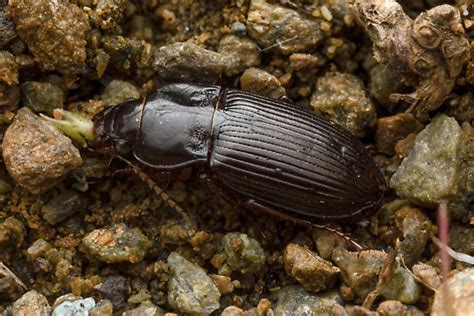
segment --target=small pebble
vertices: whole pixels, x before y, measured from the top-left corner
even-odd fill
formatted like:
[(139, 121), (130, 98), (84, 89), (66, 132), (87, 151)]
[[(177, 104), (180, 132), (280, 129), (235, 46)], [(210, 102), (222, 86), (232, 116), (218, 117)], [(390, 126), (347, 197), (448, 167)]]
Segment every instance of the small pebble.
[[(434, 301), (432, 307), (431, 316), (450, 316), (454, 315), (459, 316), (472, 316), (474, 309), (474, 268), (468, 268), (451, 276), (446, 283), (441, 286), (435, 294)], [(446, 290), (450, 290), (447, 296)]]
[(116, 80), (112, 80), (106, 87), (102, 93), (101, 98), (104, 103), (109, 106), (115, 105), (131, 100), (140, 99), (141, 95), (139, 90), (132, 84), (126, 81)]
[(145, 301), (149, 301), (151, 298), (150, 292), (146, 289), (145, 288), (141, 288), (138, 293), (135, 294), (130, 296), (127, 301), (128, 304), (139, 304)]
[(393, 273), (392, 277), (383, 289), (382, 294), (384, 297), (390, 300), (396, 300), (406, 304), (413, 304), (417, 302), (420, 295), (420, 289), (413, 276), (406, 268), (401, 267), (396, 269)]
[(42, 209), (42, 213), (43, 217), (50, 225), (54, 225), (63, 221), (72, 215), (79, 212), (86, 210), (89, 203), (86, 197), (82, 195), (78, 192), (73, 190), (67, 190), (60, 193), (60, 194), (52, 198), (47, 204), (43, 205)]
[(311, 98), (311, 105), (316, 113), (320, 114), (338, 123), (355, 136), (360, 138), (366, 136), (370, 129), (376, 122), (376, 118), (375, 108), (371, 100), (366, 94), (363, 82), (357, 77), (348, 73), (342, 73), (331, 71), (316, 81), (316, 88)]
[(49, 243), (43, 239), (38, 239), (29, 247), (28, 248), (25, 252), (26, 257), (30, 260), (33, 261), (39, 257), (43, 257), (49, 250), (53, 248), (50, 243)]
[(145, 41), (149, 43), (153, 44), (156, 31), (156, 24), (154, 20), (150, 16), (146, 15), (141, 15), (135, 14), (131, 16), (129, 24), (130, 29), (129, 36), (131, 38)]
[(45, 296), (41, 294), (34, 290), (26, 292), (23, 296), (13, 303), (12, 316), (44, 316), (50, 314), (51, 308)]
[(255, 93), (264, 96), (272, 98), (277, 99), (285, 95), (286, 93), (285, 89), (282, 86), (278, 78), (267, 72), (258, 68), (250, 67), (241, 75), (240, 80), (241, 89), (246, 91)]
[(0, 47), (2, 47), (6, 45), (10, 42), (17, 37), (17, 35), (15, 31), (15, 27), (12, 21), (5, 16), (8, 6), (8, 1), (4, 0), (0, 2)]
[(442, 202), (456, 194), (458, 182), (459, 163), (458, 150), (462, 137), (462, 131), (460, 126), (454, 119), (444, 115), (437, 115), (426, 128), (417, 135), (414, 148), (410, 152), (408, 156), (404, 159), (396, 172), (392, 177), (390, 181), (390, 186), (395, 189), (398, 195), (423, 204), (434, 205)]
[(65, 301), (56, 306), (53, 310), (51, 316), (89, 316), (89, 311), (93, 309), (96, 304), (94, 298), (90, 297), (85, 299), (80, 299), (72, 301)]
[(412, 133), (417, 133), (423, 129), (423, 125), (412, 115), (407, 113), (400, 113), (395, 115), (381, 118), (377, 120), (376, 127), (375, 137), (377, 150), (380, 152), (391, 156), (395, 154), (395, 146), (397, 142)]
[(202, 268), (190, 262), (175, 252), (171, 252), (167, 260), (171, 273), (171, 277), (168, 282), (168, 303), (176, 312), (194, 315), (208, 315), (220, 307), (219, 301), (221, 295), (218, 289), (212, 280)]
[(161, 316), (165, 315), (165, 312), (159, 307), (154, 304), (150, 301), (144, 301), (136, 308), (126, 311), (121, 315), (124, 316)]
[(397, 210), (395, 214), (395, 223), (397, 227), (402, 233), (400, 242), (396, 245), (398, 253), (401, 255), (406, 266), (410, 267), (415, 263), (419, 261), (430, 237), (434, 229), (432, 224), (428, 217), (421, 209), (408, 206), (404, 206)]
[(113, 307), (112, 303), (109, 300), (105, 299), (101, 299), (96, 305), (96, 306), (89, 311), (89, 316), (112, 316), (113, 314)]
[(449, 234), (449, 243), (452, 248), (459, 252), (464, 253), (471, 256), (474, 256), (474, 227), (470, 227), (464, 226), (458, 224), (454, 224), (450, 227)]
[(12, 189), (11, 185), (6, 181), (2, 179), (0, 179), (0, 194), (4, 194), (9, 193)]
[(346, 305), (345, 308), (345, 314), (342, 315), (347, 316), (379, 316), (377, 313), (370, 310), (362, 306), (354, 305)]
[(107, 0), (105, 1), (97, 1), (97, 5), (91, 17), (95, 24), (105, 31), (113, 29), (120, 28), (120, 23), (123, 17), (124, 12), (127, 7), (127, 0)]
[(245, 234), (237, 233), (228, 233), (223, 237), (221, 241), (223, 253), (226, 257), (226, 264), (234, 271), (238, 271), (243, 274), (257, 273), (262, 269), (265, 263), (265, 255), (258, 241), (249, 237)]
[(226, 276), (212, 274), (210, 276), (216, 285), (222, 295), (232, 293), (234, 290), (234, 285), (230, 277)]
[(306, 52), (312, 49), (323, 40), (324, 36), (320, 26), (321, 19), (304, 16), (295, 10), (276, 4), (261, 0), (252, 0), (248, 12), (246, 25), (249, 35), (259, 44), (261, 49), (265, 50), (271, 47), (286, 55), (296, 52)]
[(17, 33), (23, 41), (27, 44), (37, 63), (45, 70), (49, 71), (56, 70), (64, 74), (75, 75), (81, 72), (85, 63), (86, 57), (86, 49), (88, 32), (90, 28), (88, 15), (78, 6), (66, 0), (56, 0), (52, 6), (50, 0), (38, 0), (31, 2), (27, 2), (19, 0), (9, 0), (9, 14), (15, 24)]
[(376, 311), (379, 316), (421, 316), (425, 315), (424, 313), (414, 306), (407, 306), (398, 301), (389, 300), (383, 302), (378, 306)]
[(82, 245), (86, 253), (101, 261), (108, 263), (128, 262), (135, 263), (142, 261), (148, 250), (152, 245), (152, 242), (137, 228), (131, 229), (124, 224), (115, 224), (109, 228), (97, 229), (86, 235), (82, 240)]
[(291, 70), (296, 71), (302, 72), (314, 68), (316, 68), (320, 62), (320, 58), (315, 55), (312, 54), (294, 53), (288, 57), (290, 64), (289, 66)]
[(223, 71), (226, 64), (225, 57), (219, 53), (207, 50), (192, 43), (186, 42), (182, 43), (178, 42), (166, 46), (162, 46), (156, 50), (153, 64), (153, 68), (162, 80), (169, 82), (206, 83), (213, 84), (218, 81)]
[(277, 301), (273, 310), (275, 316), (298, 315), (313, 316), (326, 315), (330, 315), (334, 305), (338, 304), (342, 304), (342, 298), (336, 291), (332, 291), (318, 295), (311, 294), (307, 292), (302, 288), (298, 286), (287, 286), (278, 291), (277, 297)]
[(48, 123), (31, 112), (32, 111), (25, 107), (20, 109), (15, 117), (14, 122), (10, 125), (5, 133), (2, 146), (3, 148), (3, 158), (8, 171), (17, 184), (21, 186), (31, 193), (36, 194), (44, 193), (56, 185), (67, 175), (73, 170), (81, 165), (82, 161), (78, 149), (72, 144), (71, 140)]
[(423, 263), (418, 263), (412, 267), (412, 271), (416, 277), (422, 281), (424, 285), (433, 290), (434, 290), (438, 289), (441, 284), (441, 278), (439, 272), (437, 269), (427, 264)]
[(246, 25), (238, 21), (237, 21), (233, 23), (232, 22), (231, 29), (232, 31), (235, 35), (240, 36), (245, 36), (247, 33), (247, 29)]
[(53, 309), (64, 302), (68, 301), (70, 302), (81, 299), (82, 297), (77, 295), (73, 293), (66, 293), (68, 294), (64, 294), (56, 298), (52, 306)]
[(261, 298), (257, 306), (257, 315), (261, 316), (272, 315), (273, 315), (273, 312), (271, 308), (272, 307), (272, 303), (267, 299), (265, 298)]
[(468, 90), (467, 93), (459, 97), (457, 97), (448, 103), (448, 107), (445, 112), (448, 116), (452, 116), (459, 122), (474, 122), (474, 93)]
[(328, 260), (330, 259), (334, 250), (339, 247), (343, 247), (343, 248), (347, 246), (344, 240), (343, 241), (340, 237), (333, 233), (325, 230), (313, 230), (312, 234), (318, 253), (323, 259)]
[(242, 72), (248, 68), (260, 65), (261, 56), (257, 46), (251, 39), (238, 37), (234, 35), (227, 35), (220, 42), (218, 52), (224, 56), (225, 56), (227, 62), (225, 66), (224, 71), (227, 76), (233, 76)]
[(10, 86), (18, 84), (18, 66), (15, 60), (14, 55), (7, 51), (0, 51), (0, 81)]
[(0, 261), (0, 301), (14, 301), (20, 298), (24, 293), (27, 289), (23, 282), (5, 265)]
[(160, 229), (160, 235), (159, 240), (160, 244), (167, 245), (184, 245), (191, 239), (192, 235), (192, 231), (183, 224), (177, 223), (173, 221), (169, 223), (164, 224)]
[(57, 108), (63, 109), (64, 96), (63, 92), (60, 88), (55, 85), (46, 82), (26, 81), (20, 85), (21, 91), (21, 99), (22, 105), (27, 107), (31, 109), (35, 112), (43, 112), (49, 116), (53, 116), (53, 110)]
[(111, 302), (114, 310), (119, 310), (126, 306), (126, 300), (125, 295), (129, 292), (129, 288), (128, 283), (126, 278), (122, 276), (108, 276), (105, 280), (98, 288), (100, 295), (104, 298)]
[(341, 248), (334, 249), (332, 256), (332, 261), (340, 268), (342, 280), (349, 286), (360, 299), (365, 298), (370, 292), (374, 290), (378, 281), (380, 273), (384, 265), (387, 255), (385, 252), (376, 250), (371, 250), (359, 252), (351, 252)]
[(370, 71), (370, 96), (374, 98), (377, 102), (385, 108), (393, 112), (396, 108), (396, 103), (390, 100), (390, 94), (402, 92), (404, 87), (396, 74), (390, 69), (383, 64), (376, 64)]
[(407, 157), (412, 148), (414, 147), (416, 138), (417, 135), (413, 133), (402, 139), (397, 142), (394, 148), (395, 153), (396, 153), (399, 158), (403, 158)]
[(99, 75), (103, 74), (105, 70), (109, 65), (125, 73), (129, 73), (139, 69), (144, 69), (151, 70), (153, 59), (153, 51), (150, 44), (142, 40), (137, 40), (119, 35), (108, 35), (102, 34), (101, 41), (103, 52), (97, 55), (96, 66), (96, 70)]
[[(9, 86), (5, 84), (0, 84), (0, 107), (6, 107), (9, 109), (16, 109), (20, 101), (20, 88), (17, 86)], [(4, 116), (3, 121), (6, 122), (11, 122), (11, 121), (7, 119)]]
[(0, 252), (9, 247), (14, 247), (14, 248), (18, 247), (23, 243), (25, 236), (25, 228), (22, 222), (14, 217), (8, 217), (0, 223)]
[(226, 308), (225, 308), (220, 315), (221, 316), (246, 316), (246, 313), (240, 308), (236, 306), (230, 306)]
[(323, 259), (316, 254), (305, 247), (295, 244), (289, 244), (285, 250), (283, 259), (286, 273), (294, 278), (302, 285), (304, 289), (310, 292), (319, 292), (331, 288), (335, 283), (338, 277), (340, 270), (329, 262)]

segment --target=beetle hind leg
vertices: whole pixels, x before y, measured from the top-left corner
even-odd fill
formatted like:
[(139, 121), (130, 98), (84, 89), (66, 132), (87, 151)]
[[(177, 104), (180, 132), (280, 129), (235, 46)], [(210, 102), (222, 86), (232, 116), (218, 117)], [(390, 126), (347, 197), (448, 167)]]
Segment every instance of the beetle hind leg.
[(312, 228), (325, 230), (333, 233), (346, 242), (349, 246), (353, 247), (356, 251), (361, 251), (365, 250), (365, 248), (345, 234), (338, 230), (327, 225), (314, 223), (310, 221), (303, 219), (294, 217), (284, 213), (280, 211), (269, 207), (259, 203), (252, 199), (250, 199), (243, 203), (243, 206), (251, 210), (260, 211), (279, 218), (283, 220), (291, 222), (295, 224)]

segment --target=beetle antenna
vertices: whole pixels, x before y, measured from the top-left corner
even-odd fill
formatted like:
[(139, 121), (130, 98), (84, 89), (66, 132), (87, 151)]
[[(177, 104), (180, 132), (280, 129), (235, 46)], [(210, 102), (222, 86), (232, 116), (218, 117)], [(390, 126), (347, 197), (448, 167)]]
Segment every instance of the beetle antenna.
[(125, 158), (120, 156), (115, 156), (130, 166), (135, 173), (143, 182), (147, 183), (152, 190), (169, 206), (175, 210), (186, 222), (192, 223), (190, 218), (181, 206), (159, 186), (158, 186), (156, 182), (151, 179), (147, 174), (138, 167)]

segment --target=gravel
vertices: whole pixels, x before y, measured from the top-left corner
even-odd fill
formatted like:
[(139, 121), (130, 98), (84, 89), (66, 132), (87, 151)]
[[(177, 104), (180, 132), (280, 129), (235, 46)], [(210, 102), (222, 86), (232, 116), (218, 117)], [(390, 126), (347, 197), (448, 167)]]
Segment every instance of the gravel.
[(403, 161), (399, 168), (390, 180), (390, 185), (401, 196), (420, 203), (432, 205), (442, 202), (456, 195), (459, 176), (459, 155), (458, 157), (459, 146), (462, 140), (462, 130), (458, 123), (452, 118), (445, 115), (439, 115), (421, 132), (417, 135), (414, 147)]
[(168, 282), (168, 303), (175, 311), (192, 315), (206, 315), (211, 313), (215, 310), (219, 308), (220, 293), (218, 289), (211, 279), (202, 268), (188, 261), (177, 253), (174, 252), (169, 255), (167, 260), (171, 273), (171, 277)]
[(44, 193), (56, 185), (73, 170), (81, 165), (82, 161), (78, 149), (72, 144), (71, 140), (57, 130), (44, 120), (35, 115), (27, 108), (22, 108), (18, 112), (13, 123), (9, 127), (5, 133), (2, 146), (3, 148), (3, 158), (8, 171), (17, 184), (34, 194)]
[(286, 248), (284, 254), (284, 261), (285, 271), (299, 282), (306, 291), (313, 292), (323, 291), (331, 288), (335, 283), (339, 275), (340, 270), (329, 262), (323, 259), (316, 254), (305, 247), (294, 244), (289, 244)]
[(272, 98), (277, 99), (285, 95), (286, 93), (280, 82), (276, 77), (269, 73), (259, 68), (253, 67), (246, 69), (240, 78), (240, 83), (242, 90), (255, 93)]
[(364, 84), (359, 78), (349, 73), (330, 72), (317, 80), (316, 84), (316, 88), (311, 97), (311, 105), (316, 113), (320, 114), (338, 123), (345, 128), (355, 136), (360, 138), (366, 136), (370, 129), (376, 122), (376, 115), (374, 105), (366, 93)]
[(351, 252), (341, 248), (334, 249), (332, 256), (332, 261), (341, 269), (341, 277), (344, 283), (348, 285), (353, 293), (353, 295), (361, 299), (365, 298), (375, 287), (378, 281), (378, 277), (381, 271), (387, 256), (385, 252), (374, 250), (359, 252)]
[(34, 290), (27, 292), (20, 298), (14, 302), (13, 307), (11, 312), (12, 316), (45, 316), (50, 314), (51, 308), (45, 296), (41, 294)]
[(176, 82), (213, 83), (217, 82), (226, 65), (226, 60), (223, 55), (203, 48), (188, 42), (176, 43), (161, 47), (155, 51), (153, 64), (153, 68), (159, 75), (161, 80), (169, 82)]
[(434, 300), (431, 315), (434, 316), (446, 316), (455, 314), (458, 316), (465, 316), (472, 315), (472, 311), (474, 310), (474, 302), (472, 298), (474, 294), (474, 268), (470, 268), (457, 273), (448, 279), (448, 281), (436, 292)]
[(76, 5), (66, 0), (57, 0), (52, 6), (49, 0), (41, 0), (28, 3), (18, 0), (9, 0), (9, 12), (13, 21), (16, 26), (16, 30), (20, 38), (28, 45), (28, 49), (32, 52), (36, 62), (45, 70), (56, 70), (64, 74), (71, 75), (75, 75), (80, 73), (85, 64), (86, 56), (87, 33), (90, 28), (87, 14)]
[(89, 311), (94, 308), (96, 304), (94, 298), (86, 298), (84, 299), (80, 299), (72, 301), (65, 301), (56, 306), (53, 310), (51, 316), (89, 316)]
[(137, 87), (130, 83), (125, 81), (119, 80), (112, 80), (105, 88), (101, 96), (102, 101), (107, 105), (111, 106), (131, 100), (139, 99), (141, 96), (140, 92)]
[(22, 83), (20, 87), (21, 91), (21, 101), (22, 105), (27, 107), (36, 112), (41, 112), (51, 116), (54, 109), (58, 108), (62, 109), (64, 100), (64, 94), (62, 90), (58, 87), (50, 83), (44, 82), (28, 81), (23, 83)]
[(273, 47), (280, 52), (284, 54), (289, 54), (295, 52), (307, 52), (321, 42), (324, 37), (324, 33), (320, 28), (320, 19), (307, 18), (296, 11), (282, 6), (278, 4), (269, 3), (263, 0), (252, 0), (250, 6), (247, 18), (247, 29), (249, 34), (260, 46), (260, 48), (265, 50)]
[(336, 292), (329, 292), (324, 294), (318, 295), (308, 293), (303, 288), (295, 286), (288, 286), (279, 290), (276, 304), (274, 310), (275, 316), (294, 315), (306, 315), (310, 316), (325, 315), (330, 315), (333, 308), (336, 304), (342, 303), (342, 297)]
[(140, 262), (146, 254), (148, 249), (152, 246), (152, 243), (138, 228), (132, 229), (124, 224), (115, 224), (109, 228), (97, 229), (86, 235), (82, 240), (82, 244), (85, 253), (101, 261), (108, 263), (128, 262), (135, 263)]

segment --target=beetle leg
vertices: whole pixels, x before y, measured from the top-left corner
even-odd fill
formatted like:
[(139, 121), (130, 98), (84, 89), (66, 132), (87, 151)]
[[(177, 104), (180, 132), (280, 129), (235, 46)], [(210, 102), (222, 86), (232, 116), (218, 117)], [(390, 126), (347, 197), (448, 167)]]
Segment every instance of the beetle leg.
[(212, 179), (212, 177), (207, 174), (204, 173), (200, 175), (200, 180), (208, 186), (209, 190), (227, 202), (232, 208), (231, 208), (233, 213), (238, 213), (238, 209), (242, 206), (242, 203), (238, 199), (233, 196), (226, 190), (221, 187), (223, 186), (219, 186), (218, 182)]
[(335, 234), (346, 242), (349, 246), (353, 247), (356, 251), (363, 251), (365, 248), (341, 232), (336, 229), (323, 224), (318, 224), (299, 218), (294, 217), (259, 203), (252, 199), (250, 199), (242, 204), (247, 208), (253, 210), (264, 212), (271, 215), (279, 218), (286, 221), (289, 221), (295, 224), (313, 228), (318, 229), (322, 229), (330, 232)]
[[(242, 199), (240, 199), (226, 190), (220, 185), (218, 180), (214, 180), (211, 175), (204, 173), (200, 175), (200, 180), (206, 184), (209, 188), (211, 192), (220, 197), (224, 200), (231, 206), (231, 210), (233, 214), (240, 214), (240, 208), (243, 206)], [(250, 224), (256, 232), (260, 232), (264, 239), (269, 240), (255, 221), (251, 221)], [(245, 221), (245, 216), (244, 219)], [(272, 243), (267, 243), (270, 244)]]
[(237, 205), (237, 209), (240, 205), (240, 202), (236, 199), (230, 196), (230, 194), (215, 182), (212, 178), (212, 177), (207, 174), (204, 173), (200, 175), (200, 180), (207, 185), (212, 192), (223, 199), (228, 203), (231, 205)]
[(177, 202), (171, 197), (152, 180), (146, 173), (129, 161), (123, 157), (119, 156), (116, 157), (128, 164), (134, 172), (141, 180), (149, 185), (152, 189), (165, 203), (176, 211), (184, 220), (188, 222), (193, 226), (196, 226), (192, 222), (190, 218), (181, 206), (179, 206)]

